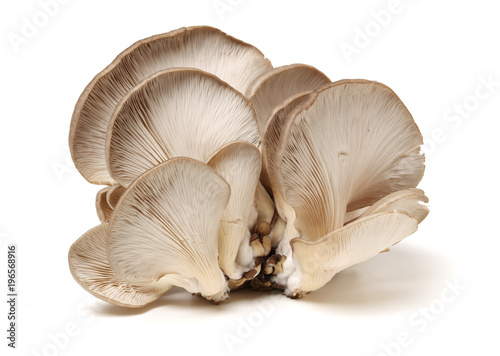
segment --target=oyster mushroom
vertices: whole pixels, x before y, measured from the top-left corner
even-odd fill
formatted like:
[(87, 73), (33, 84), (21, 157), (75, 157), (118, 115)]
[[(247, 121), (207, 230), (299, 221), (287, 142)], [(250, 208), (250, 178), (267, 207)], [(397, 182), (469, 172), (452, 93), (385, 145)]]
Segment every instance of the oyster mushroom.
[(104, 223), (91, 229), (78, 239), (71, 247), (68, 256), (70, 270), (74, 278), (82, 287), (93, 295), (107, 302), (117, 305), (136, 308), (144, 306), (154, 301), (171, 288), (172, 285), (166, 281), (158, 281), (157, 283), (143, 284), (133, 284), (124, 279), (117, 276), (109, 265), (107, 249), (107, 234), (109, 223)]
[(267, 123), (262, 140), (263, 169), (266, 169), (268, 182), (271, 189), (275, 205), (280, 218), (275, 225), (275, 230), (278, 226), (280, 233), (278, 234), (274, 233), (273, 246), (277, 247), (280, 242), (279, 254), (288, 254), (292, 251), (289, 243), (292, 238), (300, 236), (295, 228), (295, 210), (287, 203), (284, 200), (277, 184), (275, 162), (276, 164), (276, 153), (280, 140), (284, 124), (287, 117), (293, 109), (309, 97), (310, 92), (303, 92), (295, 95), (287, 99), (279, 106), (275, 108)]
[(256, 146), (261, 142), (252, 107), (243, 95), (213, 75), (194, 69), (185, 69), (178, 68), (158, 72), (145, 80), (128, 93), (118, 105), (109, 124), (106, 143), (106, 158), (112, 179), (127, 187), (135, 178), (148, 169), (171, 158), (181, 156), (190, 157), (204, 162), (218, 149), (228, 143), (239, 140), (248, 142)]
[[(256, 114), (256, 119), (261, 133), (264, 134), (274, 109), (279, 106), (286, 100), (299, 94), (312, 91), (323, 85), (330, 83), (329, 78), (319, 70), (311, 66), (303, 64), (293, 64), (275, 68), (264, 73), (257, 77), (247, 90), (246, 96), (250, 99)], [(267, 165), (263, 165), (260, 181), (270, 194), (272, 189), (268, 176), (267, 169)]]
[[(151, 302), (173, 285), (182, 287), (192, 293), (199, 293), (210, 301), (219, 302), (227, 298), (228, 287), (224, 276), (218, 265), (218, 235), (219, 223), (230, 196), (230, 189), (227, 183), (214, 171), (204, 163), (188, 158), (175, 158), (153, 168), (142, 175), (125, 191), (114, 210), (107, 229), (107, 244), (103, 243), (104, 227), (99, 227), (90, 235), (94, 240), (98, 238), (98, 243), (90, 244), (84, 248), (81, 242), (77, 242), (70, 252), (70, 266), (77, 281), (98, 296), (113, 303), (131, 305), (142, 304), (146, 298), (141, 293), (148, 293), (147, 302)], [(132, 296), (125, 300), (121, 293), (124, 287)], [(130, 298), (144, 298), (139, 301), (131, 301)], [(100, 233), (97, 238), (95, 232)]]
[(254, 255), (250, 243), (250, 231), (256, 224), (257, 214), (254, 213), (256, 197), (256, 190), (258, 185), (261, 166), (261, 158), (259, 150), (254, 146), (246, 142), (234, 142), (223, 147), (214, 154), (208, 161), (208, 165), (223, 177), (231, 188), (231, 196), (222, 216), (219, 228), (219, 265), (228, 277), (232, 279), (240, 279), (244, 273), (254, 267)]
[[(290, 255), (290, 245), (293, 249), (293, 258), (287, 258), (281, 278), (277, 278), (278, 283), (287, 285), (287, 294), (300, 294), (299, 290), (311, 290), (302, 285), (307, 278), (299, 278), (302, 283), (297, 283), (297, 276), (286, 275), (296, 269), (301, 273), (305, 257), (315, 255), (304, 252), (309, 250), (322, 251), (326, 265), (319, 265), (317, 272), (334, 270), (327, 263), (340, 257), (332, 252), (336, 248), (324, 246), (332, 241), (352, 232), (335, 234), (344, 227), (347, 212), (364, 208), (397, 191), (416, 187), (424, 172), (424, 158), (420, 151), (422, 137), (409, 112), (397, 96), (387, 87), (379, 83), (361, 80), (346, 80), (324, 86), (303, 99), (287, 116), (280, 135), (279, 144), (275, 151), (274, 164), (276, 184), (283, 199), (296, 213), (294, 223), (299, 239), (281, 241), (277, 251)], [(385, 244), (391, 244), (414, 232), (408, 226), (417, 226), (418, 220), (401, 212), (405, 217), (382, 217), (373, 221), (394, 221), (394, 237), (387, 237)], [(370, 220), (375, 213), (384, 210), (376, 207), (360, 212), (360, 217), (351, 223), (356, 226), (366, 219)], [(383, 234), (392, 234), (389, 226), (380, 236), (375, 233), (373, 239), (381, 239)], [(354, 248), (362, 245), (349, 244), (342, 239), (339, 243)], [(391, 204), (378, 202), (379, 207)], [(405, 228), (396, 228), (401, 221)], [(328, 275), (325, 279), (332, 278), (333, 274), (324, 272)], [(412, 203), (417, 204), (418, 199), (413, 199)], [(382, 251), (386, 246), (375, 253)]]
[(279, 146), (275, 153), (275, 175), (279, 190), (286, 202), (293, 207), (297, 216), (295, 224), (304, 240), (315, 240), (344, 225), (346, 212), (369, 206), (389, 194), (399, 190), (416, 187), (424, 173), (424, 157), (420, 152), (422, 137), (409, 112), (392, 90), (380, 83), (361, 80), (349, 80), (333, 83), (313, 93), (290, 113), (282, 130)]
[(285, 100), (297, 94), (317, 89), (321, 86), (331, 82), (327, 76), (317, 69), (311, 66), (303, 64), (293, 64), (280, 67), (274, 68), (262, 74), (256, 78), (247, 90), (246, 95), (251, 101), (256, 113), (256, 118), (261, 132), (263, 132), (267, 122), (273, 110)]
[(81, 286), (99, 298), (118, 305), (138, 307), (151, 303), (174, 285), (217, 303), (227, 298), (230, 290), (247, 287), (262, 291), (280, 288), (289, 297), (298, 298), (325, 285), (337, 272), (386, 251), (416, 230), (428, 213), (427, 198), (422, 190), (416, 188), (424, 173), (424, 157), (420, 152), (422, 137), (408, 110), (392, 90), (380, 83), (363, 80), (345, 80), (333, 83), (322, 73), (311, 66), (296, 64), (273, 69), (270, 63), (257, 49), (210, 27), (190, 27), (139, 41), (123, 52), (87, 86), (76, 105), (70, 128), (70, 149), (76, 167), (90, 183), (110, 185), (96, 193), (96, 208), (101, 224), (85, 233), (71, 248), (68, 257), (72, 274)]
[(394, 192), (383, 198), (362, 212), (358, 218), (359, 219), (375, 214), (384, 212), (403, 211), (414, 219), (419, 223), (423, 221), (429, 212), (427, 207), (419, 202), (428, 203), (428, 199), (422, 190), (420, 189), (411, 188)]
[(167, 33), (140, 40), (118, 55), (116, 59), (92, 80), (81, 95), (75, 107), (70, 127), (69, 144), (72, 157), (76, 167), (90, 183), (111, 185), (115, 182), (107, 172), (104, 151), (106, 130), (113, 111), (120, 100), (136, 85), (147, 77), (161, 70), (176, 67), (193, 67), (214, 74), (242, 93), (245, 93), (249, 85), (256, 77), (272, 68), (271, 64), (258, 49), (211, 27), (202, 26), (177, 29)]
[(374, 256), (380, 252), (385, 252), (390, 247), (417, 230), (417, 225), (424, 220), (430, 210), (420, 202), (427, 203), (428, 199), (420, 189), (406, 189), (389, 194), (364, 211), (361, 215), (341, 228), (330, 233), (315, 241), (308, 241), (297, 238), (291, 241), (295, 263), (297, 268), (288, 279), (286, 292), (289, 296), (296, 297), (303, 296), (305, 292), (316, 290), (324, 285), (337, 273), (353, 265), (364, 261)]
[(227, 298), (228, 289), (225, 277), (218, 265), (218, 235), (219, 223), (230, 197), (230, 188), (226, 181), (204, 163), (188, 158), (174, 158), (153, 168), (142, 175), (129, 187), (120, 200), (110, 220), (108, 243), (108, 253), (110, 266), (118, 277), (136, 284), (169, 283), (183, 288), (192, 293), (199, 293), (205, 298), (217, 303)]
[(293, 258), (297, 268), (287, 280), (285, 294), (294, 298), (303, 297), (307, 292), (317, 290), (326, 284), (337, 273), (355, 264), (363, 262), (415, 232), (418, 224), (417, 220), (403, 213), (397, 212), (386, 212), (372, 215), (358, 220), (328, 234), (316, 241), (308, 241), (296, 238), (292, 240)]

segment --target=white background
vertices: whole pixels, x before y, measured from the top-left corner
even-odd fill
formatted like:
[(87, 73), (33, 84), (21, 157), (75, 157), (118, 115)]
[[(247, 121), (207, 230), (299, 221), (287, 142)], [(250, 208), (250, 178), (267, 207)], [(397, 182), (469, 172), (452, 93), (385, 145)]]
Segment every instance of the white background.
[[(257, 354), (396, 355), (500, 355), (498, 340), (500, 309), (498, 219), (500, 77), (499, 10), (491, 0), (459, 1), (401, 0), (395, 8), (390, 0), (362, 1), (302, 1), (220, 0), (228, 6), (222, 15), (214, 7), (215, 1), (126, 1), (68, 0), (44, 20), (40, 3), (34, 0), (2, 1), (0, 8), (1, 38), (1, 116), (0, 141), (1, 162), (0, 279), (2, 294), (6, 287), (6, 244), (18, 243), (19, 262), (18, 349), (11, 350), (6, 347), (6, 302), (0, 302), (1, 355), (161, 355), (184, 354), (253, 355)], [(353, 78), (373, 79), (389, 85), (406, 104), (425, 137), (427, 157), (426, 175), (420, 185), (430, 198), (430, 214), (416, 233), (384, 254), (342, 272), (323, 288), (300, 300), (249, 291), (234, 292), (228, 301), (217, 307), (177, 288), (145, 309), (133, 310), (109, 305), (90, 296), (71, 278), (66, 257), (71, 243), (99, 221), (94, 209), (95, 193), (101, 188), (87, 183), (69, 163), (67, 139), (73, 107), (87, 83), (120, 52), (138, 39), (191, 25), (212, 25), (259, 48), (277, 66), (293, 63), (313, 64), (334, 80)], [(23, 21), (35, 22), (37, 17), (39, 29), (28, 38), (22, 34)], [(347, 56), (341, 48), (355, 47), (357, 52)], [(390, 18), (375, 15), (392, 11)], [(483, 82), (496, 82), (488, 88)]]

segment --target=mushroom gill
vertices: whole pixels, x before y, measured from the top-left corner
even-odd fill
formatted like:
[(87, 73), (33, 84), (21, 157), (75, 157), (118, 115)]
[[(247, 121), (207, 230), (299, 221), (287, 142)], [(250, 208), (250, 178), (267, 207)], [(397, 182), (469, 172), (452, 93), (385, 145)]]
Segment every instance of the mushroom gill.
[(107, 126), (116, 105), (127, 93), (144, 79), (157, 72), (168, 68), (183, 67), (197, 68), (215, 75), (242, 93), (246, 92), (249, 85), (256, 77), (272, 68), (271, 64), (257, 48), (232, 37), (217, 29), (206, 26), (198, 26), (178, 29), (164, 34), (157, 35), (138, 41), (118, 55), (115, 60), (94, 78), (87, 86), (81, 95), (75, 107), (70, 127), (69, 144), (72, 157), (76, 167), (86, 180), (95, 184), (111, 184), (115, 182), (107, 172), (104, 149)]
[(85, 290), (110, 303), (130, 307), (141, 307), (155, 300), (175, 285), (218, 304), (227, 298), (231, 290), (249, 288), (261, 291), (279, 289), (292, 298), (300, 298), (322, 287), (339, 272), (389, 249), (416, 231), (429, 212), (425, 192), (417, 187), (424, 174), (424, 156), (420, 151), (422, 136), (408, 109), (389, 87), (378, 82), (358, 79), (332, 82), (320, 70), (305, 64), (292, 64), (274, 68), (259, 50), (216, 29), (205, 26), (184, 28), (138, 41), (123, 52), (87, 86), (77, 102), (71, 123), (69, 139), (72, 157), (78, 170), (90, 183), (108, 185), (97, 192), (95, 204), (100, 224), (84, 234), (69, 249), (69, 264), (72, 275)]

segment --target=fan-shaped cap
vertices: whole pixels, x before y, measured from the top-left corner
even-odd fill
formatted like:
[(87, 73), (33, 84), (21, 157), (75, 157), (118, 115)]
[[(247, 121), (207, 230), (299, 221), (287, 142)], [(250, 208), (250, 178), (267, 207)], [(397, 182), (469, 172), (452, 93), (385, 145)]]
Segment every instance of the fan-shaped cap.
[(311, 91), (331, 82), (327, 76), (317, 69), (311, 66), (303, 64), (293, 64), (275, 68), (264, 73), (254, 80), (254, 81), (248, 89), (246, 96), (250, 98), (256, 113), (256, 118), (261, 132), (263, 132), (267, 122), (273, 110), (285, 100), (290, 97), (300, 93)]
[(231, 196), (222, 216), (219, 228), (219, 263), (222, 269), (229, 278), (236, 279), (241, 278), (242, 274), (253, 267), (253, 253), (249, 244), (250, 234), (249, 228), (251, 215), (256, 199), (256, 193), (261, 167), (261, 158), (260, 151), (254, 146), (246, 142), (233, 142), (221, 148), (209, 160), (207, 164), (223, 177), (231, 188)]
[(372, 204), (386, 195), (399, 190), (415, 187), (422, 178), (424, 170), (424, 158), (420, 151), (422, 137), (408, 110), (391, 89), (380, 83), (361, 80), (345, 80), (327, 85), (313, 93), (308, 101), (298, 106), (287, 117), (276, 153), (275, 163), (277, 183), (283, 198), (296, 212), (295, 226), (306, 240), (316, 240), (344, 225), (346, 211), (358, 209)]
[[(266, 124), (266, 127), (262, 139), (263, 173), (260, 179), (267, 190), (272, 192), (277, 211), (280, 216), (286, 223), (282, 236), (279, 239), (280, 244), (278, 247), (277, 252), (281, 254), (288, 255), (291, 253), (290, 240), (299, 235), (294, 225), (295, 219), (295, 212), (291, 206), (284, 201), (277, 184), (276, 173), (276, 152), (278, 148), (282, 131), (287, 117), (297, 106), (308, 100), (312, 100), (310, 97), (311, 92), (303, 92), (295, 95), (285, 100), (280, 106), (276, 107)], [(278, 242), (275, 235), (273, 241), (274, 245)]]
[(302, 291), (311, 291), (321, 288), (338, 272), (353, 265), (367, 260), (416, 231), (418, 224), (417, 220), (404, 213), (394, 212), (385, 212), (362, 218), (326, 235), (317, 241), (306, 241), (298, 238), (291, 241), (293, 252), (293, 258), (298, 270), (288, 279), (286, 294), (293, 297), (297, 292), (300, 296)]
[(75, 107), (71, 123), (69, 139), (71, 153), (76, 167), (89, 182), (97, 184), (113, 184), (114, 182), (107, 172), (104, 151), (106, 130), (112, 114), (117, 104), (126, 93), (145, 78), (161, 70), (176, 67), (188, 67), (197, 68), (214, 74), (242, 93), (245, 93), (249, 85), (256, 77), (272, 68), (271, 64), (259, 50), (214, 28), (202, 26), (183, 28), (163, 34), (140, 40), (124, 51), (107, 67), (92, 80), (81, 95)]
[(418, 223), (422, 222), (429, 213), (428, 207), (419, 202), (428, 203), (428, 199), (421, 189), (410, 188), (392, 193), (378, 201), (363, 212), (358, 218), (362, 218), (379, 213), (386, 212), (396, 211), (405, 213), (418, 221)]
[(110, 264), (117, 276), (134, 284), (162, 282), (182, 287), (192, 293), (199, 293), (207, 299), (217, 302), (227, 298), (227, 285), (224, 276), (218, 265), (218, 236), (219, 222), (230, 197), (230, 187), (216, 172), (204, 163), (188, 158), (175, 158), (153, 168), (142, 175), (129, 187), (119, 201), (111, 218), (108, 236), (108, 251)]
[(131, 90), (117, 107), (107, 132), (106, 153), (109, 171), (113, 179), (127, 187), (138, 176), (148, 169), (171, 158), (180, 156), (189, 157), (205, 162), (216, 150), (228, 143), (239, 140), (259, 145), (260, 137), (252, 107), (244, 96), (213, 75), (194, 69), (173, 69), (156, 73)]
[(158, 298), (169, 289), (171, 285), (162, 281), (147, 284), (135, 285), (118, 277), (111, 268), (108, 261), (106, 237), (109, 224), (105, 223), (93, 228), (86, 233), (71, 246), (68, 257), (71, 272), (76, 281), (86, 290), (95, 296), (110, 303), (122, 306), (133, 307), (141, 307), (152, 302)]
[(280, 105), (276, 107), (266, 124), (262, 138), (262, 149), (263, 165), (262, 169), (266, 171), (266, 175), (267, 179), (262, 183), (267, 190), (272, 192), (280, 216), (284, 217), (283, 211), (284, 209), (283, 205), (286, 204), (282, 199), (277, 182), (275, 165), (276, 163), (276, 152), (279, 146), (281, 136), (287, 116), (299, 105), (308, 100), (312, 100), (310, 97), (311, 92), (305, 92), (294, 95), (287, 99)]

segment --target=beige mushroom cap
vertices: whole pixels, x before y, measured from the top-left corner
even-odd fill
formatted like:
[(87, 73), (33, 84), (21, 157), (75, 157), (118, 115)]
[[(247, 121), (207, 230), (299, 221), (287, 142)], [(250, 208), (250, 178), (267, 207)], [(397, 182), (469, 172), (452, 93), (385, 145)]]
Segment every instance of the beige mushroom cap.
[(282, 197), (278, 186), (276, 174), (276, 152), (279, 146), (283, 128), (289, 114), (298, 106), (302, 104), (307, 100), (312, 100), (310, 94), (313, 92), (305, 92), (294, 95), (287, 99), (280, 105), (275, 108), (266, 124), (262, 138), (262, 142), (263, 170), (267, 171), (268, 182), (263, 184), (267, 189), (271, 191), (275, 200), (279, 214), (283, 217)]
[(216, 150), (228, 143), (239, 140), (248, 142), (257, 146), (261, 140), (251, 105), (243, 95), (213, 75), (196, 69), (177, 68), (158, 72), (145, 80), (128, 93), (118, 105), (107, 130), (106, 155), (109, 171), (114, 180), (125, 186), (129, 185), (143, 172), (152, 167), (171, 158), (180, 156), (189, 157), (205, 162)]
[(317, 69), (311, 66), (303, 64), (293, 64), (275, 68), (264, 73), (257, 77), (248, 89), (246, 95), (251, 101), (256, 113), (256, 118), (261, 132), (263, 132), (267, 122), (271, 114), (275, 108), (288, 98), (298, 94), (314, 90), (322, 86), (331, 82), (327, 76)]
[(81, 95), (75, 107), (70, 127), (69, 144), (72, 156), (76, 167), (89, 183), (113, 185), (113, 180), (108, 173), (104, 154), (105, 138), (108, 123), (116, 106), (123, 96), (142, 80), (161, 70), (176, 67), (188, 67), (197, 68), (214, 74), (242, 93), (245, 93), (249, 85), (256, 77), (272, 68), (271, 64), (258, 49), (230, 36), (219, 30), (211, 27), (202, 26), (198, 27), (181, 28), (164, 34), (154, 36), (138, 41), (124, 51), (107, 67), (90, 82)]
[(160, 281), (152, 283), (140, 284), (133, 284), (119, 277), (114, 273), (109, 264), (108, 259), (106, 239), (108, 227), (108, 223), (104, 223), (88, 231), (71, 246), (68, 257), (71, 272), (76, 281), (86, 290), (95, 296), (110, 303), (122, 306), (132, 307), (136, 308), (141, 307), (154, 301), (167, 291), (171, 286), (171, 284)]
[(268, 121), (262, 139), (262, 147), (263, 165), (262, 169), (267, 174), (261, 174), (261, 181), (268, 191), (272, 191), (275, 205), (280, 217), (286, 224), (281, 237), (274, 237), (273, 244), (280, 243), (277, 252), (281, 254), (288, 255), (291, 253), (290, 240), (299, 235), (295, 227), (295, 211), (289, 204), (285, 202), (279, 189), (276, 176), (276, 152), (279, 146), (281, 135), (283, 131), (283, 127), (289, 114), (298, 106), (311, 99), (310, 92), (305, 92), (294, 95), (285, 100), (282, 104), (275, 108)]
[(313, 93), (304, 103), (300, 104), (288, 115), (280, 137), (280, 145), (276, 151), (275, 165), (277, 184), (285, 202), (294, 208), (296, 215), (295, 225), (301, 234), (302, 239), (314, 241), (344, 226), (346, 212), (368, 206), (387, 195), (399, 190), (416, 187), (424, 173), (424, 157), (420, 152), (422, 137), (408, 110), (392, 90), (380, 83), (361, 80), (345, 80), (325, 86)]
[(428, 214), (429, 210), (426, 205), (421, 204), (419, 202), (428, 203), (428, 199), (421, 189), (410, 188), (392, 193), (381, 199), (364, 211), (358, 218), (362, 218), (379, 213), (395, 211), (402, 212), (417, 220), (418, 223), (422, 222)]
[(300, 239), (292, 239), (293, 258), (298, 268), (289, 278), (285, 293), (290, 296), (301, 295), (303, 291), (307, 292), (317, 290), (323, 286), (338, 272), (355, 264), (365, 261), (398, 242), (417, 230), (418, 221), (402, 212), (387, 212), (371, 215), (360, 219), (326, 235), (317, 241), (307, 241)]
[(110, 264), (117, 276), (134, 284), (147, 284), (159, 282), (180, 286), (192, 293), (199, 293), (207, 299), (218, 302), (226, 298), (228, 289), (226, 281), (218, 263), (218, 235), (219, 223), (230, 196), (230, 187), (217, 173), (204, 163), (188, 158), (176, 158), (156, 166), (139, 177), (127, 190), (119, 201), (111, 218), (108, 236), (108, 253)]

